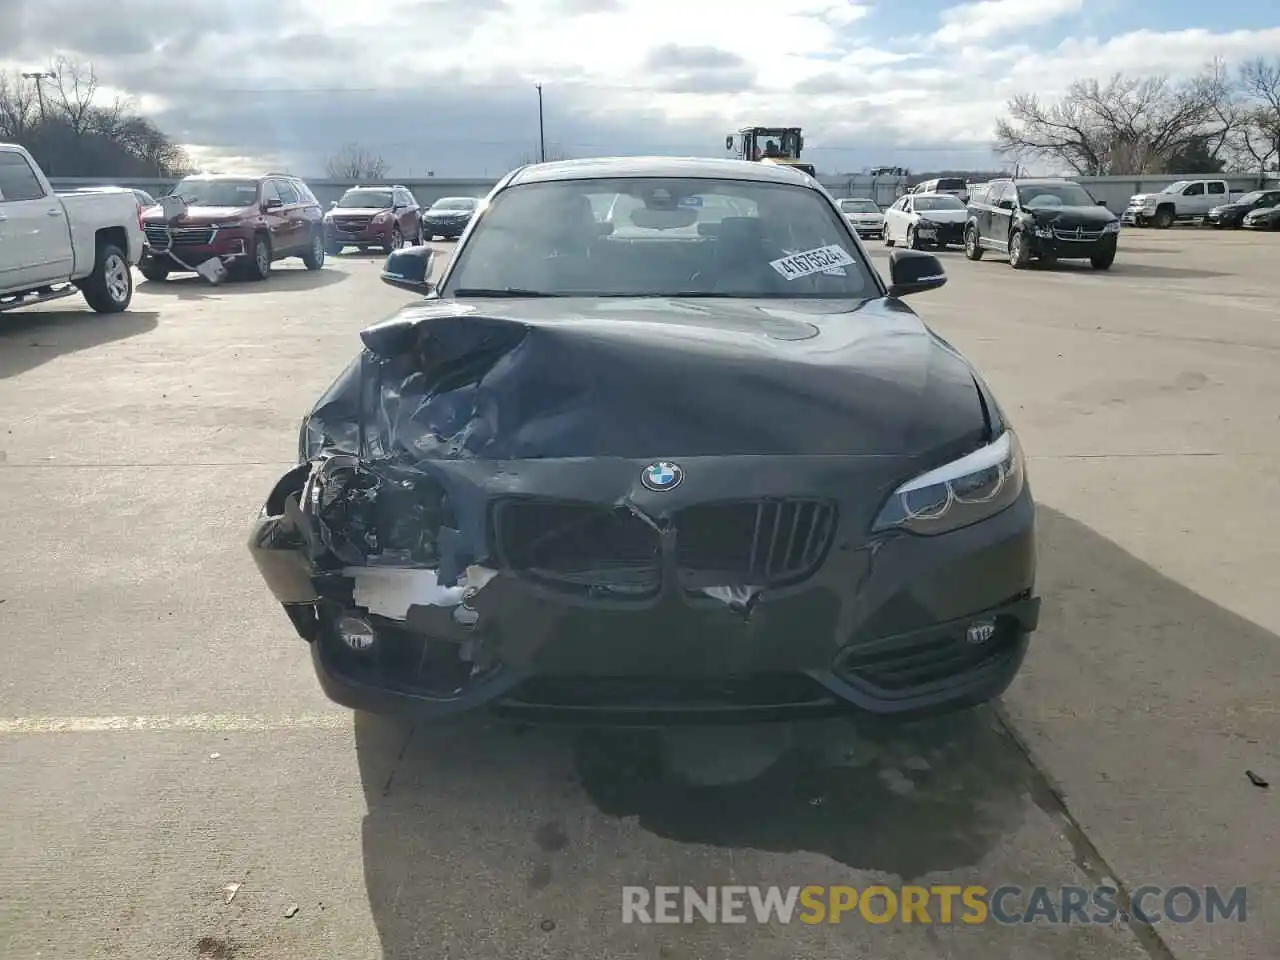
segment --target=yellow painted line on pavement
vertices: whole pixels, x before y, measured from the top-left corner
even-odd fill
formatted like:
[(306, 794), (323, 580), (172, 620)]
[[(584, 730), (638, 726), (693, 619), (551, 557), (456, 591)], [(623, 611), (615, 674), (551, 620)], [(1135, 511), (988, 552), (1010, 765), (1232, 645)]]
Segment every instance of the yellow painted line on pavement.
[(353, 725), (352, 715), (344, 712), (307, 714), (288, 716), (249, 716), (212, 714), (132, 716), (102, 716), (22, 717), (0, 718), (0, 734), (29, 734), (190, 731), (195, 732), (246, 732), (284, 730), (350, 730)]

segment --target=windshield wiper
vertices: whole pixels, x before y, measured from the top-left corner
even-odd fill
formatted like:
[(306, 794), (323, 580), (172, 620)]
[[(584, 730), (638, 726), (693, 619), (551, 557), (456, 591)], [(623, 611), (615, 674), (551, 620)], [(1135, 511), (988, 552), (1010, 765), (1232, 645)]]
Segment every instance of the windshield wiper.
[(478, 298), (487, 297), (499, 298), (506, 297), (518, 298), (527, 297), (556, 297), (562, 295), (548, 292), (521, 288), (496, 288), (492, 289), (480, 288), (460, 288), (453, 291), (453, 297), (474, 297)]

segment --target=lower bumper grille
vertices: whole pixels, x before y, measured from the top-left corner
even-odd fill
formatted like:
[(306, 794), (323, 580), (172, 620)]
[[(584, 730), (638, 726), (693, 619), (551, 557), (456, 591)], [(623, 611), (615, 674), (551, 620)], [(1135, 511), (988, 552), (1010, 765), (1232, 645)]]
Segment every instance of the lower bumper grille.
[(883, 691), (897, 692), (947, 681), (1005, 657), (1018, 644), (1020, 627), (1012, 617), (996, 617), (996, 634), (984, 643), (977, 644), (966, 641), (964, 627), (958, 627), (954, 634), (929, 634), (917, 637), (901, 637), (846, 649), (837, 663), (837, 673), (859, 679)]

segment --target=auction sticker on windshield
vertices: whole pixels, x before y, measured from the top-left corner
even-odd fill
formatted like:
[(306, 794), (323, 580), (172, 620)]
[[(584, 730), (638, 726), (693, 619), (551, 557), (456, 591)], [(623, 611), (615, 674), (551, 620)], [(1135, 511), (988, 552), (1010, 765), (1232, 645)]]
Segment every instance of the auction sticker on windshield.
[(818, 273), (835, 272), (835, 268), (840, 268), (856, 263), (852, 256), (839, 245), (834, 244), (796, 253), (770, 262), (770, 266), (785, 279), (793, 280)]

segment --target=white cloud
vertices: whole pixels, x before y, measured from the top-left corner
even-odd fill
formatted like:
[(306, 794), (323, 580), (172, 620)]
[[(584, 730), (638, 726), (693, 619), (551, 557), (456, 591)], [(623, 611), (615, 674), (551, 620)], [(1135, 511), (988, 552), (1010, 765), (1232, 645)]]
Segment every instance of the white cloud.
[(1080, 12), (1084, 0), (983, 0), (962, 4), (944, 10), (940, 16), (942, 25), (933, 38), (942, 43), (962, 43), (968, 41), (983, 40), (1047, 23), (1059, 17)]

